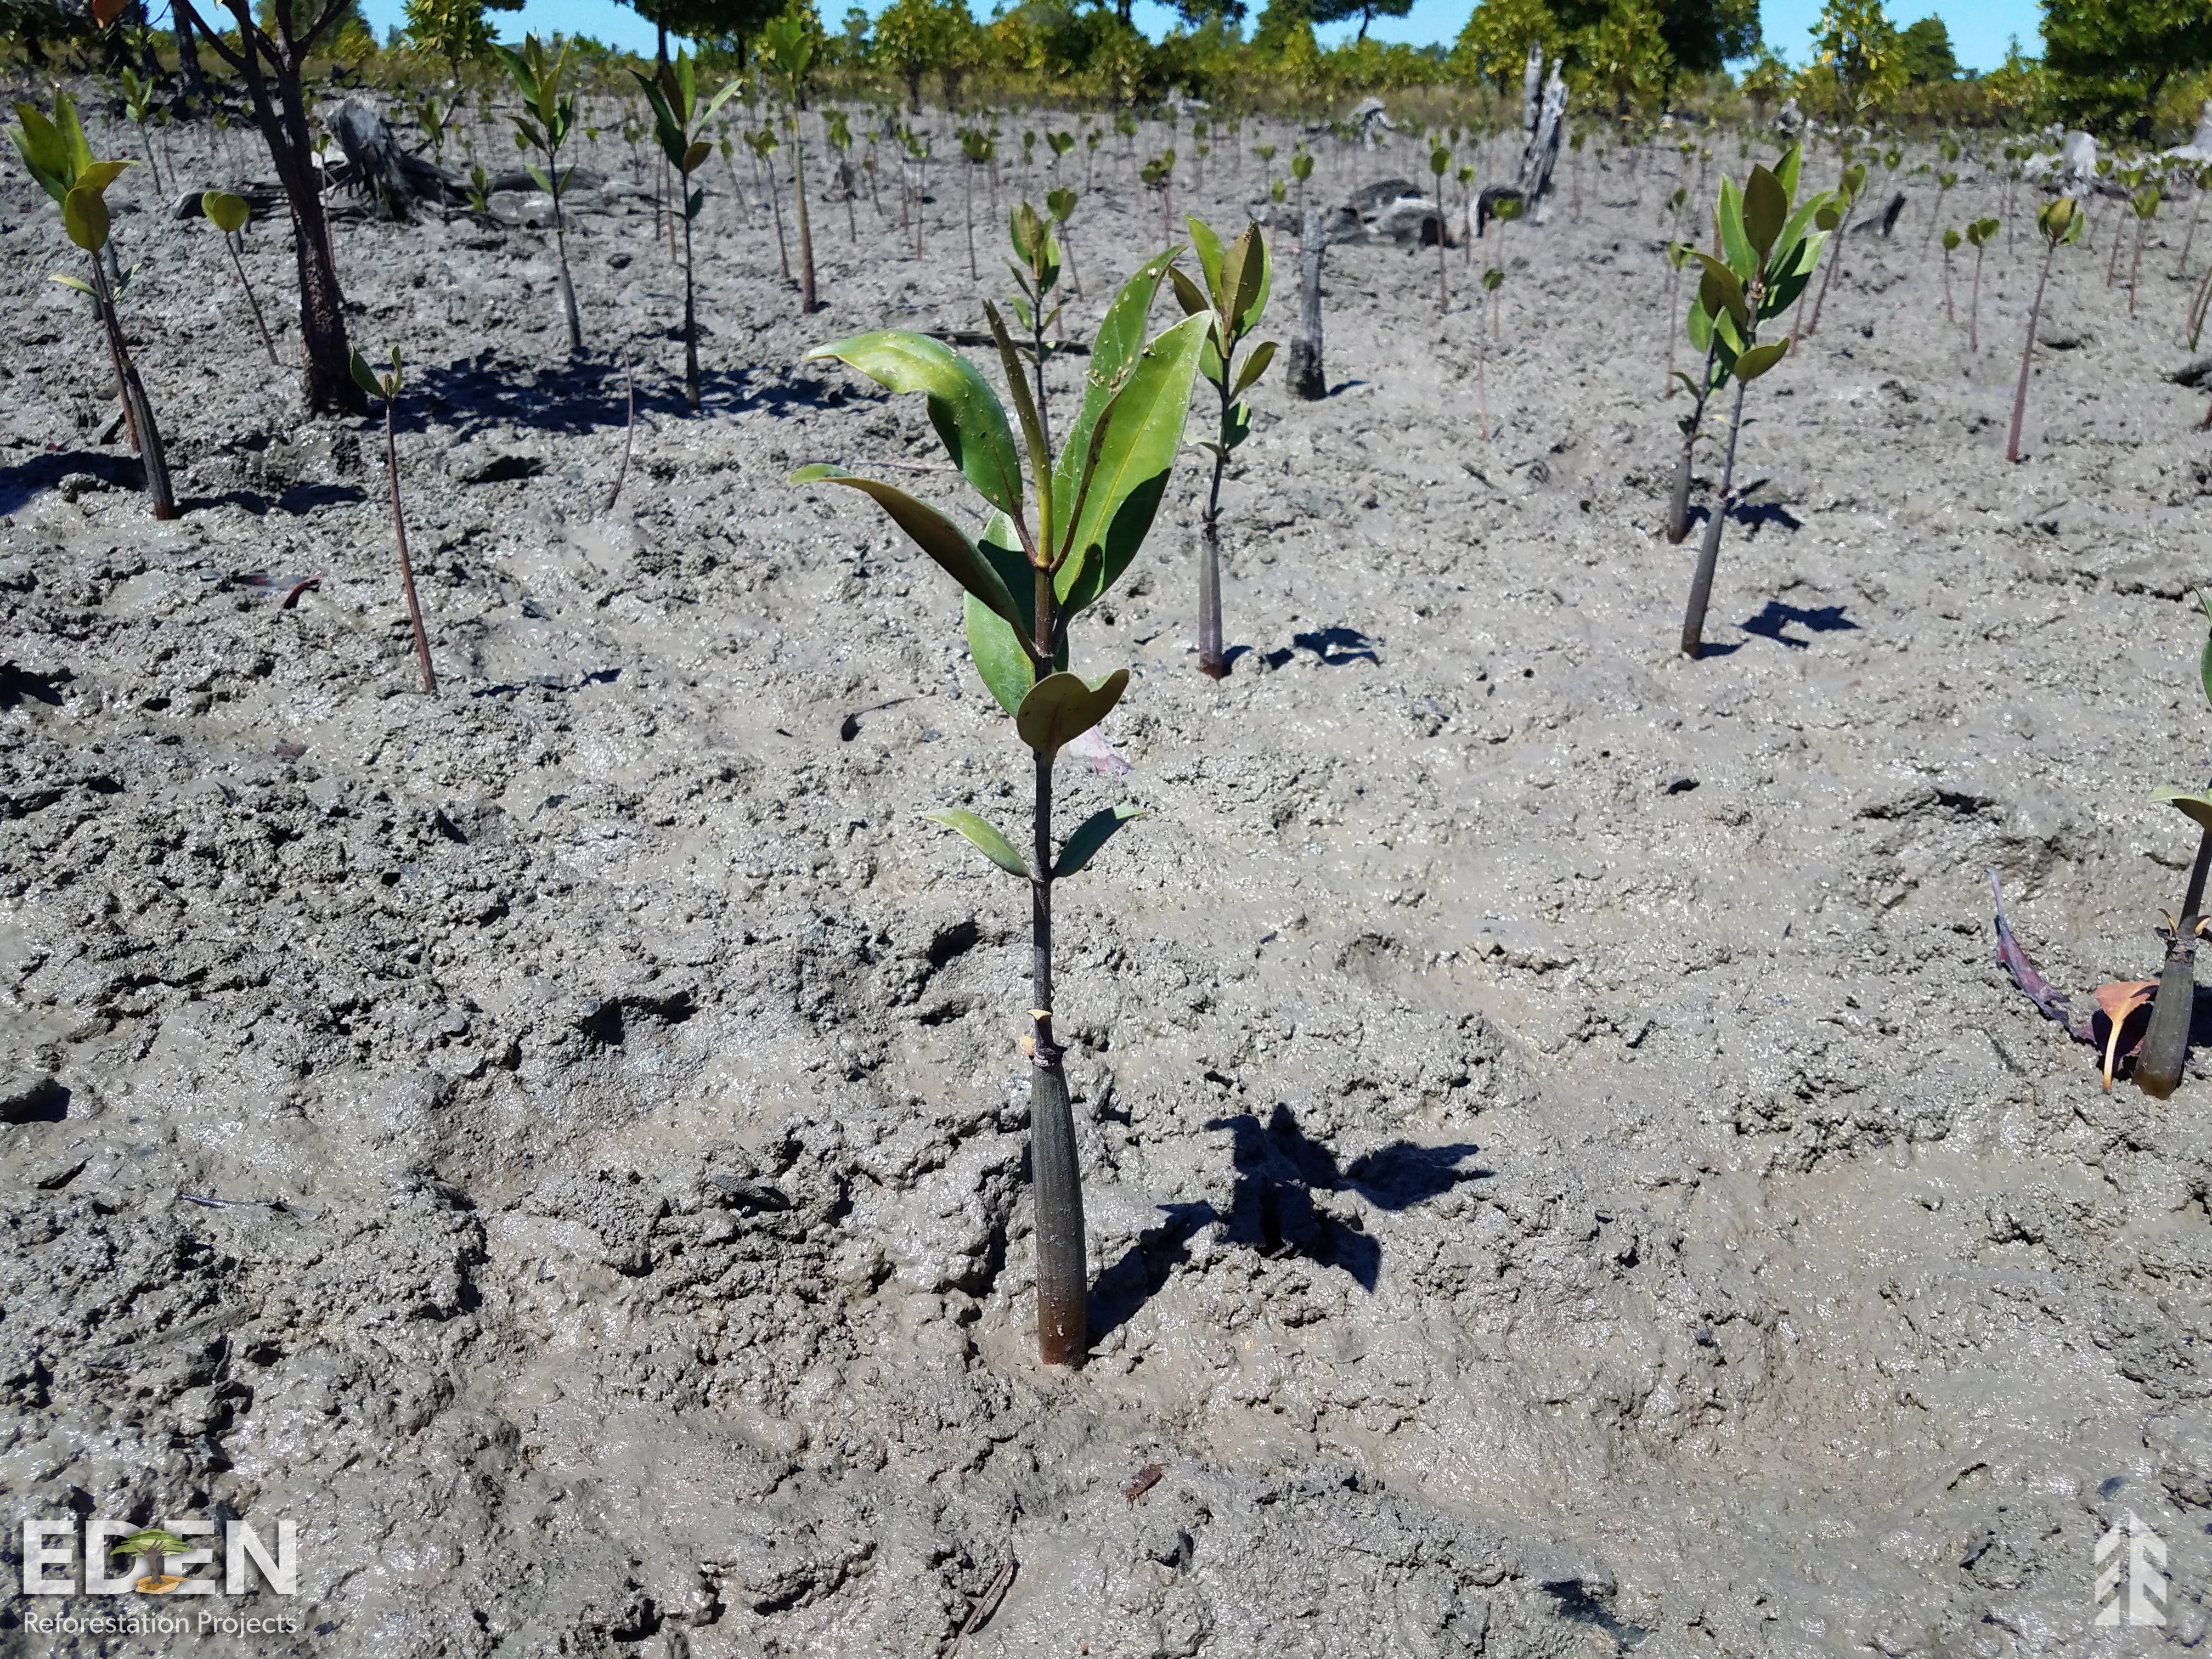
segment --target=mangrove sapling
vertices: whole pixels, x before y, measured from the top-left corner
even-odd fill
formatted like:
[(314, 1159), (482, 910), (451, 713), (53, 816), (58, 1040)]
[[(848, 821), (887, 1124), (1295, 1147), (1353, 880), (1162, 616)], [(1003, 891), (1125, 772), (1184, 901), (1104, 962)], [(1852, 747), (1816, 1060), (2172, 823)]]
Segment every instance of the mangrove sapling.
[(979, 128), (962, 129), (957, 135), (966, 164), (963, 168), (963, 226), (972, 281), (980, 281), (973, 222), (974, 179), (976, 168), (988, 159), (994, 146), (991, 136)]
[(392, 351), (390, 373), (374, 370), (357, 350), (352, 356), (351, 368), (354, 380), (369, 397), (384, 399), (387, 471), (391, 507), (401, 575), (425, 695), (435, 695), (436, 684), (409, 556), (396, 463), (396, 400), (404, 381), (400, 354), (396, 345)]
[(1272, 261), (1257, 224), (1249, 224), (1226, 249), (1209, 226), (1194, 216), (1186, 219), (1206, 283), (1203, 289), (1177, 266), (1170, 270), (1177, 299), (1189, 316), (1206, 318), (1209, 329), (1200, 371), (1218, 392), (1220, 414), (1216, 436), (1198, 445), (1214, 457), (1211, 482), (1201, 522), (1198, 640), (1200, 672), (1222, 679), (1230, 672), (1224, 650), (1220, 580), (1220, 491), (1230, 454), (1250, 435), (1250, 407), (1240, 399), (1261, 377), (1277, 349), (1272, 340), (1255, 345), (1240, 368), (1237, 351), (1262, 316), (1272, 289)]
[(1073, 188), (1062, 186), (1049, 191), (1047, 197), (1047, 210), (1056, 228), (1056, 236), (1061, 248), (1074, 296), (1079, 301), (1084, 297), (1084, 290), (1068, 235), (1068, 222), (1078, 203), (1078, 194)]
[[(1478, 324), (1476, 332), (1478, 367), (1479, 430), (1480, 441), (1486, 442), (1492, 441), (1492, 433), (1488, 416), (1486, 370), (1489, 347)], [(1504, 272), (1495, 265), (1485, 269), (1480, 278), (1482, 288), (1494, 297), (1504, 282)]]
[(127, 66), (119, 72), (118, 83), (128, 117), (138, 129), (149, 173), (158, 194), (165, 189), (149, 127), (155, 88), (150, 78), (142, 77)]
[[(2208, 927), (2203, 913), (2208, 872), (2212, 872), (2212, 793), (2194, 793), (2164, 786), (2154, 792), (2153, 799), (2172, 805), (2198, 825), (2201, 836), (2179, 917), (2165, 930), (2166, 953), (2150, 1021), (2134, 1069), (2135, 1080), (2144, 1091), (2160, 1100), (2169, 1097), (2179, 1083), (2185, 1066), (2195, 999), (2194, 959), (2198, 939)], [(2212, 703), (2212, 636), (2209, 636), (2200, 655), (2199, 679), (2209, 703)], [(2195, 596), (2209, 618), (2212, 620), (2212, 593), (2200, 589)]]
[(1503, 246), (1506, 227), (1522, 215), (1525, 200), (1516, 193), (1498, 196), (1492, 205), (1491, 216), (1498, 227), (1498, 240), (1493, 257), (1498, 276), (1493, 282), (1486, 272), (1484, 285), (1491, 296), (1491, 332), (1493, 342), (1502, 337), (1500, 292), (1506, 266)]
[(1987, 246), (2001, 226), (1997, 217), (1990, 216), (1977, 220), (1968, 226), (1966, 232), (1966, 240), (1974, 248), (1976, 255), (1970, 295), (1970, 354), (1978, 355), (1978, 295), (1984, 256)]
[(571, 357), (582, 352), (579, 312), (565, 253), (565, 224), (561, 197), (574, 168), (562, 169), (558, 153), (573, 129), (575, 115), (574, 100), (562, 95), (561, 83), (571, 49), (566, 40), (550, 58), (535, 34), (529, 34), (521, 50), (495, 44), (494, 49), (521, 96), (524, 112), (510, 116), (519, 147), (535, 151), (544, 159), (542, 167), (535, 160), (528, 165), (532, 178), (551, 198), (556, 239), (557, 273)]
[(2073, 198), (2063, 195), (2038, 210), (2037, 223), (2045, 245), (2036, 289), (2029, 312), (2005, 458), (2014, 464), (2021, 459), (2020, 447), (2028, 385), (2039, 313), (2053, 258), (2058, 246), (2078, 241), (2082, 234), (2085, 216)]
[(1095, 335), (1081, 410), (1056, 461), (1050, 454), (1010, 338), (991, 310), (1006, 388), (1016, 404), (1030, 474), (1027, 483), (1002, 404), (975, 366), (934, 338), (887, 331), (833, 342), (808, 353), (809, 360), (839, 360), (896, 392), (921, 392), (951, 459), (993, 511), (981, 538), (974, 541), (949, 517), (890, 485), (822, 465), (800, 469), (793, 483), (833, 482), (866, 492), (964, 590), (967, 641), (981, 677), (1032, 752), (1033, 811), (1030, 857), (978, 814), (950, 808), (930, 816), (968, 839), (994, 866), (1029, 885), (1031, 913), (1030, 1164), (1036, 1208), (1038, 1349), (1044, 1364), (1079, 1364), (1087, 1348), (1087, 1271), (1082, 1198), (1062, 1047), (1054, 1032), (1053, 899), (1057, 882), (1083, 868), (1121, 825), (1141, 814), (1126, 804), (1092, 815), (1054, 852), (1054, 761), (1061, 748), (1105, 718), (1128, 684), (1126, 668), (1091, 680), (1067, 672), (1070, 622), (1123, 574), (1144, 542), (1176, 455), (1208, 322), (1191, 317), (1145, 343), (1145, 321), (1173, 250), (1143, 265), (1109, 307)]
[(1708, 519), (1686, 610), (1680, 648), (1689, 658), (1698, 658), (1723, 528), (1732, 507), (1735, 469), (1747, 386), (1777, 364), (1789, 350), (1789, 341), (1760, 342), (1759, 325), (1785, 311), (1808, 284), (1829, 232), (1820, 228), (1830, 204), (1826, 194), (1817, 192), (1793, 206), (1802, 154), (1793, 148), (1772, 171), (1754, 166), (1741, 191), (1724, 175), (1717, 196), (1717, 228), (1723, 257), (1696, 254), (1704, 271), (1698, 301), (1687, 316), (1692, 344), (1709, 352), (1708, 394), (1733, 379), (1735, 386), (1719, 490)]
[[(796, 228), (800, 265), (800, 314), (809, 316), (819, 308), (811, 237), (811, 222), (805, 188), (802, 120), (805, 78), (812, 54), (812, 44), (800, 17), (787, 11), (768, 24), (761, 33), (762, 52), (781, 76), (787, 101), (787, 121), (792, 137)], [(689, 283), (689, 217), (696, 211), (696, 204), (687, 210), (687, 279)]]
[[(793, 284), (783, 222), (781, 212), (781, 195), (773, 180), (772, 175), (764, 191), (770, 203), (783, 282), (788, 286)], [(757, 131), (747, 131), (745, 139), (756, 159), (757, 165), (766, 166), (781, 143), (772, 128), (765, 126)]]
[(2130, 206), (2137, 222), (2129, 286), (2129, 313), (2132, 319), (2136, 313), (2136, 296), (2144, 241), (2150, 222), (2156, 217), (2160, 204), (2160, 191), (2155, 184), (2143, 186), (2131, 199)]
[(857, 246), (856, 191), (849, 157), (853, 140), (846, 112), (838, 110), (830, 112), (827, 122), (826, 140), (839, 156), (838, 170), (848, 217), (848, 235), (852, 243)]
[[(701, 406), (694, 289), (693, 223), (703, 206), (704, 191), (691, 186), (691, 176), (712, 152), (712, 146), (699, 135), (720, 106), (737, 88), (737, 82), (728, 82), (702, 106), (698, 102), (695, 64), (688, 52), (680, 52), (673, 60), (662, 67), (657, 78), (632, 71), (644, 89), (653, 112), (655, 133), (661, 149), (675, 172), (684, 228), (685, 386), (688, 405), (696, 412)], [(802, 292), (802, 311), (812, 310), (811, 266)]]
[(1319, 209), (1309, 206), (1304, 215), (1300, 247), (1300, 324), (1290, 348), (1286, 375), (1291, 394), (1304, 401), (1319, 401), (1326, 397), (1328, 390), (1324, 367), (1320, 279), (1327, 240)]
[[(1863, 192), (1867, 170), (1863, 164), (1855, 164), (1844, 170), (1829, 210), (1836, 215), (1836, 228), (1847, 229), (1849, 216)], [(1847, 236), (1838, 234), (1833, 237), (1835, 248), (1823, 272), (1818, 291), (1814, 295), (1812, 315), (1802, 332), (1793, 331), (1792, 344), (1797, 339), (1811, 339), (1817, 332), (1826, 295), (1843, 258)]]
[(132, 446), (141, 458), (155, 518), (165, 520), (177, 516), (164, 445), (137, 370), (130, 356), (116, 307), (119, 288), (101, 260), (102, 249), (109, 247), (110, 215), (104, 191), (133, 161), (93, 158), (75, 106), (66, 93), (58, 89), (52, 118), (27, 101), (15, 104), (20, 124), (8, 131), (27, 171), (58, 205), (66, 238), (88, 255), (92, 281), (58, 272), (52, 279), (92, 298), (105, 335), (122, 410)]
[(2178, 280), (2186, 280), (2187, 270), (2203, 201), (2208, 191), (2212, 191), (2212, 164), (2209, 164), (2191, 175), (2185, 172), (2182, 176), (2190, 181), (2191, 194), (2191, 212), (2184, 245), (2174, 274)]
[(1294, 210), (1303, 224), (1307, 186), (1314, 168), (1315, 162), (1312, 154), (1305, 150), (1301, 141), (1290, 162), (1290, 169), (1297, 187), (1297, 198)]
[(1448, 313), (1449, 307), (1448, 285), (1447, 238), (1445, 234), (1444, 179), (1451, 164), (1450, 151), (1440, 144), (1431, 149), (1429, 164), (1435, 180), (1435, 193), (1437, 207), (1436, 223), (1439, 270), (1439, 314)]
[(1160, 197), (1164, 235), (1172, 235), (1171, 206), (1173, 178), (1176, 159), (1175, 151), (1171, 148), (1145, 163), (1139, 175), (1140, 181), (1146, 188), (1155, 191)]
[(272, 337), (240, 259), (237, 240), (250, 217), (250, 204), (246, 198), (222, 191), (204, 191), (201, 198), (203, 215), (217, 230), (230, 257), (273, 367), (281, 366)]
[(1938, 198), (1930, 216), (1929, 235), (1923, 238), (1923, 253), (1924, 258), (1929, 242), (1935, 235), (1936, 227), (1940, 221), (1944, 202), (1950, 190), (1955, 186), (1958, 178), (1956, 171), (1948, 171), (1937, 175)]
[(1964, 240), (1957, 228), (1948, 227), (1942, 232), (1942, 242), (1943, 252), (1942, 272), (1948, 323), (1955, 328), (1955, 308), (1952, 282), (1953, 268), (1953, 255)]

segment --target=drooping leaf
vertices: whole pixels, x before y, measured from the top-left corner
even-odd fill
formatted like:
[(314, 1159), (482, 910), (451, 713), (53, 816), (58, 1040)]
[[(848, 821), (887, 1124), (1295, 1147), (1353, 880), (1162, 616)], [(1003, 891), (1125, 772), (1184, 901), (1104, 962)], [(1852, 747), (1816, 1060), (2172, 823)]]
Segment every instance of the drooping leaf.
[(1023, 495), (1021, 464), (1004, 409), (991, 387), (971, 362), (938, 339), (906, 331), (879, 331), (829, 343), (805, 354), (805, 361), (839, 360), (896, 392), (921, 392), (926, 396), (929, 416), (954, 464), (993, 507), (1011, 515), (1018, 514)]
[(220, 191), (207, 191), (201, 197), (203, 214), (221, 230), (228, 234), (236, 234), (245, 228), (250, 217), (250, 204), (246, 199), (235, 194)]
[(2154, 801), (2172, 805), (2208, 831), (2212, 831), (2212, 794), (2186, 791), (2170, 786), (2163, 786), (2154, 790), (2151, 798)]
[(1017, 730), (1024, 743), (1042, 754), (1052, 755), (1076, 736), (1098, 725), (1120, 699), (1129, 678), (1127, 669), (1117, 669), (1092, 684), (1071, 672), (1057, 672), (1039, 680), (1022, 702), (1016, 713)]
[[(1218, 235), (1202, 221), (1193, 216), (1186, 216), (1186, 223), (1191, 233), (1191, 245), (1199, 260), (1206, 288), (1197, 310), (1214, 302), (1209, 296), (1221, 296), (1224, 270), (1224, 249)], [(1177, 283), (1178, 294), (1182, 293), (1182, 284)], [(1186, 300), (1186, 309), (1192, 309)]]
[(2104, 1046), (2102, 1075), (2105, 1092), (2110, 1091), (2124, 1035), (2132, 1015), (2152, 1006), (2160, 986), (2158, 980), (2106, 983), (2095, 988), (2092, 994), (2108, 1027)]
[(861, 491), (877, 501), (910, 539), (959, 583), (1027, 637), (1025, 617), (996, 569), (957, 525), (934, 507), (882, 481), (856, 477), (831, 465), (816, 465), (799, 469), (790, 476), (791, 483), (836, 483)]
[(352, 351), (349, 361), (349, 371), (354, 380), (371, 397), (380, 398), (385, 397), (385, 390), (376, 375), (358, 349)]
[(1789, 349), (1789, 342), (1785, 340), (1753, 345), (1740, 354), (1735, 362), (1735, 373), (1737, 379), (1747, 384), (1757, 379), (1780, 361)]
[(98, 293), (93, 285), (81, 278), (67, 273), (52, 273), (49, 279), (79, 292), (98, 302)]
[(1103, 437), (1096, 441), (1097, 458), (1086, 489), (1078, 483), (1082, 502), (1069, 557), (1061, 570), (1059, 588), (1063, 605), (1073, 611), (1091, 604), (1119, 578), (1147, 534), (1182, 441), (1200, 350), (1211, 323), (1204, 316), (1188, 319), (1164, 332), (1148, 347), (1111, 403)]
[(1232, 398), (1241, 398), (1244, 392), (1256, 383), (1271, 362), (1276, 349), (1276, 344), (1273, 340), (1258, 343), (1249, 354), (1231, 392)]
[(106, 242), (111, 216), (100, 191), (82, 184), (70, 190), (63, 200), (62, 213), (64, 229), (70, 240), (84, 251), (95, 252)]
[(1759, 262), (1763, 263), (1776, 244), (1790, 215), (1790, 201), (1778, 179), (1763, 166), (1754, 166), (1745, 185), (1743, 198), (1743, 229)]
[(1030, 878), (1030, 868), (1011, 841), (999, 830), (975, 813), (947, 807), (925, 815), (926, 819), (954, 830), (968, 840), (994, 864), (1008, 873), (1026, 879)]
[(1066, 840), (1052, 870), (1055, 878), (1070, 876), (1081, 870), (1115, 833), (1127, 823), (1150, 815), (1132, 803), (1121, 803), (1089, 816)]

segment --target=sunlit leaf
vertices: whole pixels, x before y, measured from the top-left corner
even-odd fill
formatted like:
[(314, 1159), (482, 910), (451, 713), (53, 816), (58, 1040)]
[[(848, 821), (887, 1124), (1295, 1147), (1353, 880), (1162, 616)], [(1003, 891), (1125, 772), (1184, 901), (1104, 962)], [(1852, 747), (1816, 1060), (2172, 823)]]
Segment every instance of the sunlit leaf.
[(871, 495), (918, 546), (960, 584), (1027, 636), (1026, 617), (994, 565), (951, 520), (934, 507), (882, 481), (856, 477), (831, 465), (815, 465), (795, 471), (788, 481), (796, 485), (832, 482)]
[(978, 815), (963, 810), (947, 808), (924, 815), (927, 820), (946, 826), (961, 834), (997, 866), (1012, 875), (1027, 879), (1030, 874), (1029, 867), (1010, 840), (1002, 832)]
[(1066, 840), (1052, 870), (1055, 878), (1072, 875), (1081, 870), (1115, 834), (1127, 823), (1150, 815), (1132, 803), (1124, 803), (1101, 811), (1086, 818)]
[(1051, 756), (1078, 735), (1098, 725), (1118, 702), (1128, 682), (1128, 670), (1118, 668), (1095, 683), (1087, 683), (1075, 674), (1059, 671), (1039, 680), (1022, 702), (1016, 713), (1017, 730), (1024, 743), (1039, 752)]
[(1006, 413), (995, 393), (972, 363), (940, 341), (907, 331), (881, 331), (829, 343), (806, 353), (805, 361), (839, 360), (896, 392), (923, 392), (931, 420), (954, 464), (992, 506), (1010, 514), (1018, 514), (1023, 495), (1021, 465)]

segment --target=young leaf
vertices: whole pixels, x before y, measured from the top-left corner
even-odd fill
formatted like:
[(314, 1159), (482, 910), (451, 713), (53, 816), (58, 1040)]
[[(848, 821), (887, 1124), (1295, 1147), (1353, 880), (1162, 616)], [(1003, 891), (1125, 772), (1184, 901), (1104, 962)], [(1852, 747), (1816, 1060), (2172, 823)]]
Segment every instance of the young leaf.
[(1231, 394), (1232, 398), (1241, 398), (1243, 392), (1257, 381), (1271, 362), (1276, 349), (1274, 341), (1261, 342), (1250, 352)]
[(1027, 865), (1008, 838), (1000, 830), (976, 814), (963, 810), (946, 808), (924, 815), (926, 819), (957, 830), (979, 849), (994, 864), (1008, 873), (1026, 879), (1030, 874)]
[(1778, 179), (1764, 167), (1753, 167), (1744, 187), (1742, 210), (1744, 232), (1761, 263), (1773, 248), (1790, 215), (1790, 202)]
[(1052, 870), (1055, 878), (1072, 875), (1083, 868), (1121, 826), (1150, 814), (1131, 803), (1123, 803), (1092, 814), (1067, 837)]
[(1753, 345), (1742, 352), (1736, 359), (1735, 372), (1736, 378), (1747, 384), (1758, 378), (1782, 359), (1789, 349), (1789, 342), (1785, 340)]
[(369, 396), (380, 398), (386, 395), (384, 387), (357, 348), (351, 353), (349, 368), (353, 379)]
[(995, 568), (951, 520), (935, 508), (884, 483), (845, 473), (841, 468), (818, 464), (799, 469), (790, 476), (791, 483), (836, 483), (861, 491), (874, 499), (915, 543), (965, 589), (1011, 623), (1024, 641), (1029, 637), (1025, 617)]
[(203, 212), (221, 231), (235, 234), (245, 228), (250, 216), (250, 204), (244, 198), (221, 191), (207, 191), (201, 197)]
[[(1218, 296), (1221, 294), (1224, 267), (1224, 251), (1219, 239), (1211, 228), (1194, 216), (1187, 216), (1186, 222), (1191, 232), (1193, 247), (1198, 258), (1208, 292)], [(1200, 309), (1208, 301), (1202, 301)]]
[(805, 361), (839, 360), (896, 392), (923, 392), (930, 417), (953, 463), (992, 506), (1012, 515), (1018, 514), (1022, 496), (1022, 466), (1002, 404), (978, 370), (965, 358), (933, 337), (903, 331), (880, 331), (830, 343), (806, 353)]
[(108, 210), (100, 190), (82, 184), (70, 190), (63, 199), (62, 214), (64, 229), (70, 240), (86, 252), (97, 252), (107, 240), (110, 222)]
[(1074, 738), (1097, 726), (1118, 702), (1129, 679), (1127, 669), (1117, 669), (1092, 684), (1069, 672), (1055, 672), (1039, 680), (1022, 702), (1016, 713), (1017, 730), (1023, 741), (1042, 754), (1053, 755)]
[(1746, 231), (1742, 193), (1733, 179), (1723, 175), (1720, 184), (1717, 218), (1725, 264), (1742, 282), (1747, 282), (1759, 268)]
[(1059, 584), (1063, 604), (1073, 611), (1090, 605), (1120, 577), (1147, 533), (1181, 441), (1200, 352), (1211, 324), (1209, 317), (1192, 317), (1163, 332), (1146, 351), (1112, 402), (1082, 507)]

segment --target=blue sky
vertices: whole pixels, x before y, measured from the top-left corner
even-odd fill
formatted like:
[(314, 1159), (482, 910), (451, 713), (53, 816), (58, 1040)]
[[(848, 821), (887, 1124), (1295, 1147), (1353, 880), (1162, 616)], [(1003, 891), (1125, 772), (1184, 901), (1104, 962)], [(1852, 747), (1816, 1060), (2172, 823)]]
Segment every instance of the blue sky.
[[(1958, 58), (1965, 67), (1986, 71), (2002, 62), (2008, 37), (2016, 34), (2032, 56), (2040, 52), (2037, 0), (1953, 0), (1936, 5), (1923, 0), (1893, 0), (1892, 16), (1900, 26), (1932, 14), (1944, 16)], [(546, 34), (558, 31), (586, 33), (614, 45), (651, 51), (653, 33), (634, 11), (611, 0), (529, 0), (520, 13), (492, 13), (494, 23), (510, 40), (527, 30)], [(1383, 20), (1370, 32), (1378, 39), (1419, 44), (1454, 39), (1471, 12), (1470, 0), (1415, 0), (1411, 14), (1402, 20)], [(1820, 0), (1762, 0), (1762, 27), (1768, 43), (1787, 59), (1801, 63), (1808, 54), (1810, 27), (1821, 9)], [(402, 0), (363, 0), (364, 10), (380, 34), (402, 20)], [(1172, 13), (1150, 0), (1138, 0), (1134, 14), (1140, 26), (1157, 38), (1172, 21)], [(817, 0), (824, 19), (833, 21), (843, 10), (842, 0)], [(1349, 25), (1323, 32), (1325, 45), (1352, 35)], [(970, 0), (970, 9), (981, 16), (990, 10), (989, 0)]]

